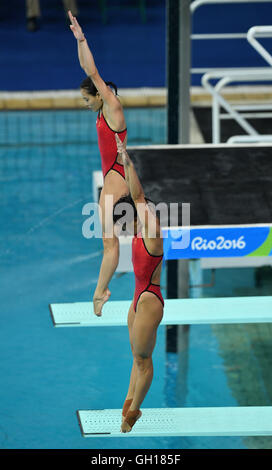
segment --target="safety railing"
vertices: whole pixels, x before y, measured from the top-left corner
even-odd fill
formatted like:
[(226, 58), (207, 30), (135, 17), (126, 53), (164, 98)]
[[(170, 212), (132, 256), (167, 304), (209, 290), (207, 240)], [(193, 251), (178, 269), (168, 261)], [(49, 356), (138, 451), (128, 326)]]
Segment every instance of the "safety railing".
[(271, 133), (266, 135), (258, 135), (252, 136), (246, 135), (237, 135), (230, 137), (227, 141), (228, 144), (234, 144), (255, 143), (272, 143), (272, 137)]
[[(259, 105), (255, 104), (251, 105), (231, 105), (221, 93), (223, 88), (231, 83), (244, 82), (272, 81), (272, 67), (255, 70), (250, 69), (238, 70), (212, 71), (207, 73), (202, 76), (202, 85), (212, 96), (212, 141), (215, 145), (221, 142), (221, 119), (234, 119), (243, 129), (246, 133), (252, 136), (260, 134), (246, 119), (249, 118), (271, 117), (271, 114), (267, 113), (260, 113), (257, 111), (272, 111), (272, 103), (267, 105)], [(225, 111), (227, 113), (221, 114), (220, 112), (221, 106)], [(217, 80), (216, 86), (210, 82), (216, 80)]]
[(272, 66), (272, 57), (270, 53), (257, 41), (256, 37), (272, 37), (272, 26), (254, 26), (249, 29), (247, 35), (247, 39), (248, 41), (255, 50), (267, 61), (270, 66)]
[(235, 4), (242, 3), (262, 3), (260, 2), (267, 3), (272, 1), (270, 0), (194, 0), (191, 4), (191, 12), (194, 13), (197, 8), (206, 4), (220, 4), (237, 3)]
[[(272, 0), (193, 0), (190, 6), (192, 20), (193, 22), (193, 17), (195, 12), (199, 7), (207, 5), (228, 4), (239, 4), (258, 3), (256, 4), (263, 3), (272, 3)], [(191, 40), (210, 40), (231, 39), (229, 40), (238, 39), (246, 39), (248, 32), (239, 32), (235, 33), (212, 33), (191, 34)], [(203, 67), (199, 68), (195, 67), (196, 68), (191, 68), (191, 74), (202, 74), (206, 72), (215, 69), (211, 67)]]
[[(247, 119), (250, 118), (271, 118), (272, 104), (259, 104), (231, 105), (222, 94), (223, 88), (232, 83), (244, 82), (242, 83), (252, 82), (256, 83), (265, 81), (272, 82), (272, 56), (258, 40), (260, 37), (265, 38), (272, 37), (272, 26), (253, 26), (245, 33), (192, 34), (191, 39), (231, 39), (244, 38), (268, 64), (271, 67), (248, 67), (216, 69), (213, 68), (191, 69), (191, 73), (203, 73), (201, 80), (202, 86), (212, 95), (212, 141), (215, 145), (221, 142), (221, 120), (234, 119), (242, 128), (246, 132), (247, 136), (232, 136), (227, 143), (252, 142), (271, 142), (271, 135), (264, 136), (259, 133)], [(191, 3), (191, 11), (192, 15), (200, 6), (211, 4), (266, 3), (271, 3), (271, 0), (237, 0), (196, 0)], [(221, 107), (225, 112), (221, 114)]]

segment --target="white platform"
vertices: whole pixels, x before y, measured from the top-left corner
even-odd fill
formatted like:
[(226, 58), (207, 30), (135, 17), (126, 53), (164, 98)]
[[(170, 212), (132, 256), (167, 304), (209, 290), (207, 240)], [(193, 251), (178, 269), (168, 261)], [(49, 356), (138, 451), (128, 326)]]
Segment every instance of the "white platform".
[[(192, 324), (204, 324), (245, 323), (267, 323), (272, 322), (272, 296), (259, 296), (255, 297), (238, 297), (216, 298), (184, 299), (166, 299), (165, 302), (164, 314), (161, 325)], [(84, 302), (60, 304), (52, 304), (49, 306), (53, 323), (56, 327), (83, 326), (123, 326), (127, 325), (127, 314), (131, 303), (131, 299), (126, 301), (110, 301), (104, 304), (101, 317), (97, 317), (93, 312), (93, 306), (92, 302)]]
[[(132, 255), (132, 237), (128, 236), (119, 236), (119, 260), (118, 265), (115, 272), (118, 273), (133, 272), (133, 267), (131, 259)], [(94, 171), (92, 175), (93, 195), (93, 201), (98, 204), (99, 200), (100, 191), (101, 191), (104, 183), (103, 179), (103, 175), (102, 171)]]
[(250, 257), (245, 256), (243, 257), (235, 257), (213, 258), (201, 258), (201, 269), (210, 269), (231, 268), (242, 268), (255, 267), (272, 266), (272, 257), (268, 256)]
[(103, 179), (103, 175), (102, 171), (94, 171), (92, 175), (92, 179), (93, 195), (93, 202), (99, 203), (99, 195), (104, 183)]
[(122, 409), (87, 410), (80, 410), (76, 412), (83, 437), (148, 437), (152, 436), (156, 437), (163, 436), (265, 436), (272, 435), (272, 407), (236, 407), (192, 408), (142, 408), (143, 415), (135, 424), (130, 433), (121, 433), (120, 428), (122, 413)]

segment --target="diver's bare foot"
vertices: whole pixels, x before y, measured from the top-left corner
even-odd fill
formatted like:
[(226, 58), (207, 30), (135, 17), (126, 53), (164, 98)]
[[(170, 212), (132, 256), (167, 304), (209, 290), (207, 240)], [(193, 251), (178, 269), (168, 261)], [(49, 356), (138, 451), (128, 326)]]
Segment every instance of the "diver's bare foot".
[(121, 432), (126, 433), (126, 432), (130, 432), (132, 429), (132, 428), (138, 419), (142, 416), (142, 412), (139, 410), (131, 411), (129, 410), (127, 414), (122, 423), (121, 428)]
[(122, 413), (122, 423), (124, 422), (126, 415), (129, 410), (129, 408), (133, 400), (132, 398), (130, 399), (126, 399), (123, 406)]
[(100, 316), (102, 315), (102, 309), (103, 305), (107, 302), (110, 297), (111, 293), (107, 287), (106, 289), (102, 294), (95, 292), (93, 299), (93, 307), (95, 315)]

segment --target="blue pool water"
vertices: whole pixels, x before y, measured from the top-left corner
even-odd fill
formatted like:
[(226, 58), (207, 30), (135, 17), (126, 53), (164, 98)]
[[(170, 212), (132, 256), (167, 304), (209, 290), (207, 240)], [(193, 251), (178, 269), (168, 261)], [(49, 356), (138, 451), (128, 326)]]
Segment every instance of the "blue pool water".
[[(82, 235), (82, 206), (92, 200), (92, 171), (101, 169), (95, 130), (95, 116), (83, 111), (49, 112), (4, 112), (0, 116), (1, 131), (0, 164), (1, 193), (0, 204), (1, 218), (0, 251), (1, 303), (0, 326), (0, 448), (42, 449), (145, 448), (179, 449), (186, 448), (245, 448), (241, 438), (138, 438), (82, 439), (76, 416), (76, 409), (101, 408), (121, 408), (128, 385), (131, 363), (131, 357), (127, 329), (120, 327), (54, 329), (47, 304), (52, 303), (91, 300), (96, 284), (102, 253), (102, 242), (98, 239), (85, 239)], [(229, 387), (217, 339), (209, 325), (190, 327), (188, 348), (180, 358), (165, 352), (165, 327), (160, 327), (154, 355), (154, 380), (143, 407), (188, 406), (236, 406), (237, 402)], [(165, 111), (160, 109), (152, 110), (126, 110), (130, 144), (164, 143), (165, 139)], [(133, 298), (134, 276), (129, 273), (120, 277), (115, 276), (110, 285), (113, 300)], [(162, 276), (163, 295), (166, 287), (166, 267)]]

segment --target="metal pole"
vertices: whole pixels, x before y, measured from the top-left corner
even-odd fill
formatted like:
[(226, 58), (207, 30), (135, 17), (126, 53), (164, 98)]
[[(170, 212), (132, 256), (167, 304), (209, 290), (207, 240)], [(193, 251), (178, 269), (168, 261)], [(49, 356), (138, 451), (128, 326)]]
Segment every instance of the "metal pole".
[(190, 95), (191, 75), (190, 71), (191, 69), (191, 23), (190, 0), (180, 0), (179, 4), (179, 72), (179, 121), (178, 140), (180, 144), (190, 144)]
[(166, 47), (167, 63), (166, 65), (167, 75), (166, 79), (167, 83), (168, 96), (167, 105), (167, 140), (168, 144), (178, 144), (179, 132), (178, 133), (179, 125), (179, 50), (179, 6), (180, 2), (175, 0), (167, 0), (166, 5)]
[(190, 0), (167, 0), (166, 16), (167, 20), (167, 36), (166, 40), (167, 48), (167, 80), (168, 96), (167, 119), (167, 138), (168, 144), (186, 144), (190, 143), (190, 103), (191, 65), (191, 23)]
[[(176, 0), (167, 0), (166, 5), (166, 49), (167, 62), (166, 66), (167, 74), (167, 88), (168, 92), (167, 107), (167, 144), (178, 144), (179, 138), (179, 10), (180, 2)], [(177, 281), (178, 283), (178, 260), (167, 260), (167, 298), (177, 298), (178, 294)], [(166, 328), (166, 350), (168, 353), (177, 352), (177, 325), (167, 326)]]
[[(190, 140), (190, 83), (191, 53), (190, 40), (191, 27), (190, 0), (167, 0), (166, 6), (167, 30), (167, 85), (168, 93), (167, 116), (167, 140), (168, 144), (188, 144)], [(178, 358), (179, 368), (178, 375), (179, 393), (181, 388), (183, 391), (177, 399), (178, 404), (184, 399), (186, 392), (187, 360), (188, 335), (189, 327), (180, 326), (166, 326), (166, 351), (169, 353), (178, 353)], [(189, 267), (188, 260), (168, 260), (167, 265), (167, 298), (184, 298), (188, 297), (189, 285)]]

